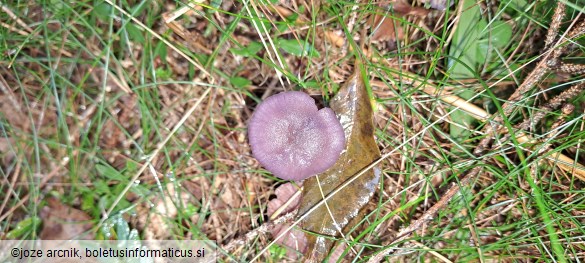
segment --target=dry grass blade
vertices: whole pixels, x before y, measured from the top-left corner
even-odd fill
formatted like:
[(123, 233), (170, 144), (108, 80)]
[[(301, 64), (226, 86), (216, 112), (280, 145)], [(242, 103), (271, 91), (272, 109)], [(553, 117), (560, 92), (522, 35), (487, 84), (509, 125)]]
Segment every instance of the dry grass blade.
[[(267, 53), (270, 59), (275, 65), (279, 65), (281, 69), (275, 68), (280, 84), (285, 88), (285, 84), (282, 78), (284, 73), (280, 70), (285, 68), (283, 62), (271, 37), (265, 37), (263, 33), (268, 34), (268, 30), (264, 23), (259, 23), (256, 19), (252, 19), (252, 23), (264, 47), (267, 51)], [(256, 4), (255, 1), (250, 1), (249, 4), (246, 4), (245, 7), (246, 12), (252, 17), (260, 17), (260, 13)], [(250, 9), (250, 4), (255, 13), (254, 15)], [(286, 82), (290, 84), (290, 80), (286, 77)], [(274, 58), (275, 56), (278, 62), (277, 64)]]
[[(334, 242), (324, 257), (355, 261), (453, 262), (528, 261), (536, 258), (575, 259), (585, 251), (576, 240), (585, 235), (582, 191), (585, 184), (585, 158), (582, 145), (585, 132), (583, 41), (585, 30), (582, 8), (571, 1), (433, 1), (426, 0), (356, 1), (235, 1), (117, 2), (112, 0), (71, 2), (58, 0), (47, 3), (35, 1), (3, 1), (0, 8), (0, 118), (0, 228), (7, 239), (69, 236), (42, 228), (58, 226), (76, 216), (64, 210), (78, 211), (84, 227), (65, 232), (85, 232), (99, 239), (184, 240), (216, 241), (219, 261), (296, 262), (310, 259), (308, 234)], [(262, 100), (281, 91), (299, 90), (314, 98), (318, 108), (328, 107), (339, 113), (334, 100), (356, 70), (363, 80), (373, 117), (361, 130), (372, 134), (370, 143), (358, 143), (342, 169), (344, 177), (317, 177), (314, 184), (315, 201), (299, 209), (302, 197), (310, 198), (306, 179), (301, 190), (265, 170), (253, 156), (248, 137), (248, 122)], [(346, 190), (353, 188), (369, 192), (354, 198)], [(361, 161), (370, 150), (380, 150), (377, 156)], [(371, 172), (380, 179), (363, 187)], [(319, 221), (326, 216), (327, 232), (319, 230)], [(314, 227), (306, 228), (306, 218), (315, 218)], [(360, 206), (337, 205), (354, 199)], [(63, 217), (41, 213), (51, 208)], [(459, 136), (452, 127), (469, 132)], [(471, 75), (457, 76), (467, 70)]]
[(169, 47), (179, 54), (188, 61), (194, 66), (196, 67), (203, 73), (210, 78), (211, 82), (213, 82), (213, 78), (211, 74), (199, 63), (194, 60), (188, 56), (174, 45), (154, 31), (145, 25), (140, 21), (131, 15), (126, 11), (116, 4), (115, 4), (109, 0), (104, 0), (109, 4), (116, 9), (121, 12), (128, 17), (134, 22), (155, 37), (164, 43)]
[(239, 248), (243, 247), (251, 242), (255, 239), (260, 235), (263, 235), (269, 232), (271, 228), (272, 228), (276, 225), (283, 224), (292, 221), (297, 214), (297, 210), (293, 211), (285, 214), (277, 218), (270, 222), (263, 224), (259, 227), (247, 233), (242, 237), (234, 240), (221, 248), (224, 250), (230, 252), (232, 252)]
[(16, 23), (26, 30), (28, 33), (32, 33), (33, 31), (33, 29), (31, 28), (16, 15), (12, 11), (9, 7), (2, 3), (0, 3), (1, 10), (8, 14), (9, 17), (15, 21), (16, 21)]
[[(556, 67), (559, 62), (559, 58), (566, 48), (564, 43), (581, 34), (582, 28), (582, 23), (572, 29), (570, 27), (567, 34), (570, 39), (566, 39), (561, 36), (557, 44), (545, 51), (540, 61), (520, 85), (502, 106), (503, 112), (501, 115), (496, 116), (492, 116), (494, 123), (501, 123), (504, 118), (503, 116), (510, 116), (515, 109), (518, 102), (536, 85), (541, 81), (545, 74), (549, 72), (551, 67)], [(558, 33), (560, 21), (563, 19), (564, 15), (565, 3), (562, 1), (558, 1), (553, 18), (553, 24), (549, 28), (546, 41), (552, 41)], [(474, 154), (479, 155), (488, 148), (492, 138), (489, 136), (479, 142), (478, 147), (474, 150)], [(493, 125), (487, 125), (485, 133), (490, 134), (494, 132), (495, 128)], [(571, 25), (575, 25), (576, 21)]]
[(372, 257), (368, 261), (368, 263), (374, 263), (381, 262), (384, 257), (393, 252), (396, 248), (391, 246), (407, 239), (413, 232), (421, 228), (426, 222), (431, 221), (440, 210), (446, 207), (456, 194), (459, 193), (460, 188), (466, 186), (472, 178), (476, 177), (481, 170), (481, 166), (477, 166), (462, 177), (458, 184), (454, 184), (450, 189), (441, 196), (441, 199), (416, 220), (411, 223), (405, 228), (400, 231), (395, 238), (383, 246), (390, 246)]
[(106, 212), (99, 224), (95, 227), (98, 228), (107, 220), (109, 216), (116, 207), (116, 206), (135, 183), (135, 182), (139, 177), (146, 169), (152, 165), (151, 163), (162, 149), (166, 146), (165, 145), (174, 135), (182, 126), (185, 122), (199, 106), (208, 95), (212, 89), (208, 87), (201, 95), (200, 97), (189, 110), (187, 110), (180, 120), (176, 124), (172, 130), (163, 141), (158, 144), (156, 149), (151, 153), (149, 154), (147, 159), (140, 169), (136, 172), (132, 178), (123, 190), (114, 201), (110, 207)]
[[(417, 80), (422, 78), (402, 74), (400, 77), (408, 83), (415, 86), (421, 86), (424, 92), (441, 100), (457, 108), (465, 111), (478, 120), (484, 122), (490, 120), (490, 114), (477, 106), (455, 95), (445, 94), (430, 83), (423, 83)], [(550, 162), (558, 166), (565, 171), (575, 174), (581, 180), (585, 181), (585, 166), (577, 163), (567, 156), (557, 151), (553, 156), (546, 157)], [(559, 106), (561, 102), (573, 96), (578, 93), (584, 88), (585, 84), (581, 83), (564, 92), (551, 101), (551, 106), (555, 108)], [(516, 139), (521, 143), (535, 143), (534, 139), (527, 135), (521, 130), (515, 131)], [(492, 122), (497, 127), (501, 127), (498, 123)], [(532, 119), (531, 121), (527, 121), (527, 123), (532, 123)]]

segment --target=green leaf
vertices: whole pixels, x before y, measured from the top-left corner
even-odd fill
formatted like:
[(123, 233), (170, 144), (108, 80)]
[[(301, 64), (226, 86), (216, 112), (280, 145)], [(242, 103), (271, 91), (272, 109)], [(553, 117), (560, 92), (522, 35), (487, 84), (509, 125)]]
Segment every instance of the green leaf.
[(245, 57), (249, 57), (253, 56), (260, 51), (263, 47), (261, 43), (257, 42), (251, 42), (247, 47), (239, 48), (240, 49), (232, 48), (228, 50), (233, 53), (235, 55), (239, 55)]
[(312, 46), (312, 45), (303, 40), (299, 41), (295, 39), (288, 40), (279, 38), (277, 41), (278, 46), (288, 53), (298, 56), (319, 57), (320, 57), (320, 55)]
[[(474, 118), (466, 112), (462, 110), (458, 109), (451, 114), (451, 118), (454, 122), (460, 125), (450, 125), (450, 133), (451, 137), (457, 141), (461, 141), (466, 139), (470, 137), (472, 124), (476, 122), (475, 118)], [(471, 98), (475, 93), (472, 89), (467, 89), (457, 94), (459, 97), (466, 100)]]
[(280, 1), (276, 0), (260, 0), (260, 2), (266, 5), (269, 5), (276, 4)]
[[(488, 31), (484, 27), (485, 22), (480, 21), (478, 24), (478, 29), (481, 33), (481, 38), (478, 42), (476, 48), (476, 52), (478, 63), (483, 64), (486, 62), (491, 62), (493, 55), (496, 51), (495, 48), (502, 48), (506, 46), (511, 39), (512, 35), (512, 29), (510, 25), (502, 21), (495, 21), (490, 25), (492, 30)], [(490, 69), (486, 71), (490, 72), (496, 66), (498, 67), (502, 64), (495, 62), (493, 62), (488, 65)], [(487, 27), (486, 23), (485, 27)]]
[(195, 215), (198, 212), (199, 208), (190, 203), (188, 203), (184, 211), (186, 216), (189, 217), (191, 217)]
[(210, 3), (210, 8), (211, 6), (210, 12), (214, 12), (217, 9), (219, 9), (223, 1), (221, 0), (211, 0)]
[[(296, 13), (293, 13), (289, 16), (285, 18), (286, 21), (292, 24), (293, 23), (298, 19), (299, 15), (299, 14), (295, 12)], [(303, 10), (299, 11), (302, 12), (303, 12)], [(302, 5), (301, 8), (303, 8)]]
[(230, 77), (230, 82), (233, 86), (237, 87), (242, 88), (249, 86), (251, 83), (251, 81), (245, 78), (241, 77), (232, 77), (231, 79)]
[(278, 32), (284, 32), (288, 29), (294, 27), (295, 22), (296, 22), (299, 17), (299, 14), (304, 12), (304, 8), (302, 5), (299, 9), (299, 11), (297, 12), (292, 13), (290, 16), (286, 17), (285, 17), (284, 21), (280, 22), (276, 22), (276, 28)]
[(148, 2), (141, 2), (132, 6), (130, 14), (134, 17), (138, 17), (143, 14), (144, 11), (147, 10), (148, 6)]
[(482, 41), (476, 46), (476, 55), (478, 59), (476, 60), (481, 61), (486, 61), (487, 58), (490, 51), (490, 46), (488, 42)]
[(127, 240), (136, 240), (136, 241), (140, 240), (140, 236), (137, 230), (136, 229), (132, 229), (130, 232), (130, 233)]
[(287, 250), (288, 249), (284, 247), (276, 244), (269, 247), (269, 253), (272, 259), (282, 259), (286, 254)]
[(101, 164), (96, 164), (96, 168), (99, 174), (108, 178), (109, 179), (113, 180), (122, 181), (128, 179), (124, 176), (118, 171), (112, 167)]
[(495, 47), (500, 48), (501, 48), (507, 45), (511, 39), (512, 35), (512, 29), (510, 25), (509, 24), (502, 21), (494, 21), (492, 24), (491, 42)]
[(305, 88), (318, 89), (320, 88), (319, 82), (318, 82), (314, 80), (309, 80), (305, 82), (304, 81), (304, 86)]
[(448, 63), (452, 78), (469, 78), (474, 77), (474, 74), (467, 68), (476, 69), (481, 62), (478, 59), (478, 33), (485, 28), (486, 22), (481, 17), (479, 8), (475, 0), (464, 0), (463, 8), (458, 25), (454, 33), (449, 52), (450, 57)]
[(129, 236), (130, 232), (130, 228), (128, 224), (121, 216), (117, 216), (117, 217), (115, 220), (116, 232), (118, 241), (119, 240), (127, 240)]
[(142, 30), (141, 30), (135, 25), (131, 23), (127, 23), (125, 28), (128, 34), (129, 39), (134, 42), (140, 43), (144, 43), (145, 41)]
[[(448, 63), (450, 68), (451, 77), (455, 79), (474, 78), (475, 76), (474, 72), (480, 64), (485, 63), (488, 52), (487, 47), (481, 45), (480, 36), (486, 29), (487, 23), (481, 16), (480, 10), (475, 0), (464, 0), (463, 7), (458, 26), (455, 31), (452, 43), (449, 50), (450, 58)], [(473, 117), (461, 110), (456, 110), (452, 113), (451, 118), (454, 124), (450, 125), (450, 135), (457, 141), (462, 141), (468, 138), (471, 134), (470, 128), (475, 121)], [(462, 99), (470, 99), (474, 94), (472, 90), (467, 89), (458, 94)]]
[(54, 9), (59, 11), (63, 11), (64, 7), (63, 1), (59, 0), (50, 0), (49, 2), (52, 8), (54, 8)]
[(130, 189), (130, 191), (138, 195), (139, 196), (144, 198), (149, 196), (151, 193), (151, 192), (148, 188), (141, 184), (134, 184)]
[(111, 5), (105, 2), (101, 2), (101, 3), (95, 5), (92, 11), (92, 13), (96, 15), (99, 18), (105, 21), (107, 21), (111, 14)]
[[(104, 221), (100, 229), (100, 232), (105, 235), (108, 240), (110, 238), (113, 231), (113, 229), (115, 226), (116, 225), (115, 222), (116, 217), (115, 216), (109, 218)], [(104, 201), (103, 201), (104, 203), (106, 202)], [(101, 200), (100, 202), (102, 202)]]
[(262, 18), (257, 18), (256, 21), (262, 32), (270, 33), (273, 27), (273, 23), (270, 20)]
[(509, 13), (510, 14), (515, 14), (519, 13), (516, 11), (522, 11), (528, 4), (529, 3), (525, 0), (512, 0), (508, 2), (502, 2), (501, 5), (505, 5), (505, 12)]
[(131, 161), (129, 159), (126, 163), (125, 172), (128, 173), (132, 173), (136, 171), (137, 171), (138, 167), (137, 163), (135, 161)]
[(160, 57), (161, 61), (166, 62), (166, 58), (168, 53), (167, 46), (164, 42), (160, 41), (156, 46), (155, 51), (154, 53)]
[(31, 232), (35, 229), (38, 228), (41, 222), (41, 219), (37, 217), (33, 216), (25, 219), (19, 222), (14, 229), (7, 233), (5, 237), (7, 239), (17, 239), (22, 237)]
[(155, 70), (155, 74), (157, 77), (158, 78), (165, 80), (171, 79), (171, 78), (173, 75), (173, 71), (167, 68), (158, 68)]
[(82, 195), (82, 200), (81, 209), (85, 211), (90, 211), (94, 209), (95, 207), (95, 202), (94, 197), (92, 192), (88, 190), (85, 190)]
[(283, 22), (280, 22), (276, 23), (276, 30), (281, 33), (285, 32), (289, 27), (290, 24)]
[(491, 63), (487, 69), (488, 72), (492, 72), (493, 74), (499, 78), (506, 78), (511, 80), (513, 75), (510, 75), (510, 72), (515, 72), (514, 76), (515, 75), (519, 77), (520, 71), (519, 72), (519, 68), (523, 67), (521, 65), (517, 63), (513, 63), (506, 67), (500, 62), (501, 63)]
[(103, 195), (110, 194), (111, 192), (109, 187), (107, 183), (103, 180), (96, 180), (94, 183), (94, 185), (96, 193), (103, 196)]

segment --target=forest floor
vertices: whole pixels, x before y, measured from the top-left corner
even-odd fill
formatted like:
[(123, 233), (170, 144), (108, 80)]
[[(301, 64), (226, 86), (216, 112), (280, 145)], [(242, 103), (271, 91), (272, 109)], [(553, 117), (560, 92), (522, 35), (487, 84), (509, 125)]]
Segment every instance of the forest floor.
[[(126, 1), (8, 1), (0, 5), (0, 239), (59, 239), (214, 240), (221, 262), (258, 260), (262, 262), (293, 261), (304, 255), (273, 241), (268, 203), (276, 198), (275, 190), (286, 183), (264, 169), (252, 155), (247, 136), (247, 123), (259, 102), (281, 91), (302, 90), (324, 106), (355, 72), (360, 72), (370, 95), (374, 113), (375, 139), (382, 156), (377, 163), (382, 178), (351, 236), (331, 237), (346, 245), (344, 259), (359, 261), (415, 261), (452, 262), (529, 261), (564, 262), (585, 259), (585, 167), (585, 93), (585, 16), (582, 1), (471, 0), (449, 1), (434, 0), (348, 1)], [(288, 218), (287, 223), (298, 223), (297, 218)]]

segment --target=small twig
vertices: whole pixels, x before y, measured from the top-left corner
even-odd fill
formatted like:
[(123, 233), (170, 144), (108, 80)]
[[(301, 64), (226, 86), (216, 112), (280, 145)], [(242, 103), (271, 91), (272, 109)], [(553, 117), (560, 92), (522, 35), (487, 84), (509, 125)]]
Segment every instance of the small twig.
[(256, 228), (250, 231), (243, 236), (239, 238), (233, 240), (222, 248), (224, 250), (229, 252), (235, 249), (253, 241), (256, 237), (260, 235), (264, 235), (276, 226), (276, 225), (288, 223), (288, 222), (292, 221), (298, 212), (298, 208), (272, 221), (267, 222)]

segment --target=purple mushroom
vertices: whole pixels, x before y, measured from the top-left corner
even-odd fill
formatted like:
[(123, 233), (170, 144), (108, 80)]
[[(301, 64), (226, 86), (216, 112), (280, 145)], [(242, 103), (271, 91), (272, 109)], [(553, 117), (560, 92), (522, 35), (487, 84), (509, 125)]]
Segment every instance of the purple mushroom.
[(270, 97), (258, 105), (248, 125), (248, 134), (253, 156), (269, 171), (281, 179), (299, 181), (323, 172), (335, 164), (345, 146), (344, 131), (334, 112), (329, 108), (318, 109), (313, 98), (303, 92), (291, 91), (277, 94)]

